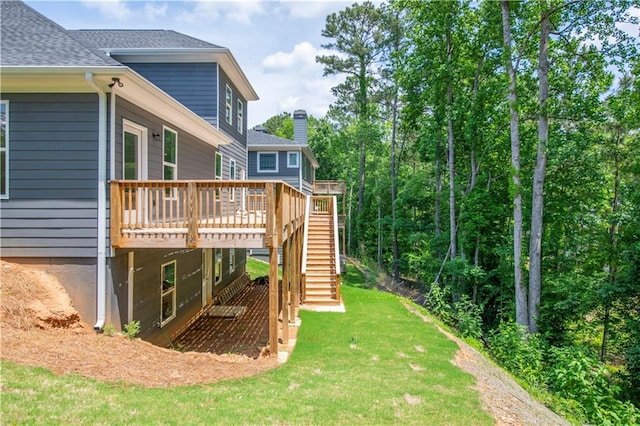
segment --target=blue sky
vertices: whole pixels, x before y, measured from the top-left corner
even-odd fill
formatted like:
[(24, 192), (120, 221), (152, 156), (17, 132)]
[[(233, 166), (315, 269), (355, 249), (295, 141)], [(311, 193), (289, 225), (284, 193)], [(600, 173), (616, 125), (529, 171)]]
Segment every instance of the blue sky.
[(130, 29), (171, 29), (230, 49), (261, 99), (248, 105), (248, 125), (252, 127), (281, 112), (292, 112), (296, 109), (305, 109), (311, 115), (319, 117), (324, 115), (333, 99), (330, 88), (339, 82), (340, 78), (335, 76), (323, 77), (323, 67), (315, 62), (315, 56), (322, 53), (321, 44), (328, 42), (321, 35), (327, 14), (347, 8), (354, 1), (301, 1), (251, 0), (221, 1), (217, 0), (197, 1), (135, 1), (117, 0), (99, 1), (95, 0), (81, 1), (35, 1), (25, 0), (27, 4), (67, 29), (119, 28)]

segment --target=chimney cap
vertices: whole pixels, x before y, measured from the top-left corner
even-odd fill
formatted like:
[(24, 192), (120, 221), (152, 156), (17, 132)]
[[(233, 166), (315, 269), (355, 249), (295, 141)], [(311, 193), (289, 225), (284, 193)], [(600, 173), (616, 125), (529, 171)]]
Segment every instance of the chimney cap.
[(255, 127), (254, 131), (262, 133), (269, 134), (269, 133), (265, 127), (261, 125)]
[(307, 118), (307, 114), (305, 110), (299, 109), (294, 111), (293, 116), (294, 119), (299, 118)]

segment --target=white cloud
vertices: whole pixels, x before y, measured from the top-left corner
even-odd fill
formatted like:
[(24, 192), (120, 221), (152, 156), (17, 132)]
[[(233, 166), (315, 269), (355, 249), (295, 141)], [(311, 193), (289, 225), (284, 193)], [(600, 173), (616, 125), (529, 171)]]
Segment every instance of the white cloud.
[(266, 13), (263, 4), (260, 0), (211, 1), (202, 0), (188, 2), (193, 5), (192, 10), (183, 12), (178, 19), (188, 22), (196, 22), (200, 23), (204, 20), (229, 19), (238, 23), (247, 25), (251, 24), (253, 16), (263, 15)]
[(162, 4), (147, 2), (144, 6), (143, 13), (146, 19), (151, 21), (155, 21), (157, 17), (162, 17), (166, 16), (166, 14), (168, 7), (167, 3), (162, 3)]
[(128, 18), (133, 14), (126, 1), (122, 0), (102, 0), (98, 1), (92, 0), (83, 0), (83, 4), (89, 8), (98, 10), (103, 17), (116, 19), (120, 20), (124, 20)]
[(305, 41), (296, 45), (292, 51), (288, 52), (279, 51), (266, 57), (262, 61), (261, 66), (265, 72), (279, 72), (285, 69), (295, 68), (301, 71), (307, 71), (310, 69), (317, 69), (321, 70), (322, 66), (316, 62), (315, 58), (319, 55), (323, 55), (329, 52), (325, 50), (316, 48), (310, 43)]

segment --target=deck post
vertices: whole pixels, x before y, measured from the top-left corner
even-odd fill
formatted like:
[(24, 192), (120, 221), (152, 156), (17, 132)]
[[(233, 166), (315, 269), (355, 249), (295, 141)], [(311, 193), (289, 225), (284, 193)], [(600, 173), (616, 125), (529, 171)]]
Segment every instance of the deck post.
[(198, 201), (197, 197), (198, 193), (195, 182), (189, 181), (187, 187), (188, 209), (188, 215), (187, 219), (188, 223), (187, 242), (187, 248), (196, 248), (198, 243)]
[(290, 239), (288, 239), (283, 242), (282, 251), (282, 267), (283, 271), (282, 290), (282, 327), (283, 331), (282, 336), (282, 341), (284, 345), (288, 345), (289, 339), (289, 311), (288, 307), (289, 303), (289, 288), (291, 280), (291, 275), (290, 270), (291, 266), (290, 255)]
[(269, 346), (270, 356), (273, 357), (278, 355), (278, 286), (278, 246), (270, 246), (269, 251), (270, 268), (269, 271)]
[(122, 218), (121, 217), (122, 203), (119, 183), (116, 181), (110, 181), (110, 195), (111, 199), (110, 210), (110, 240), (112, 247), (119, 247), (120, 243), (121, 227)]

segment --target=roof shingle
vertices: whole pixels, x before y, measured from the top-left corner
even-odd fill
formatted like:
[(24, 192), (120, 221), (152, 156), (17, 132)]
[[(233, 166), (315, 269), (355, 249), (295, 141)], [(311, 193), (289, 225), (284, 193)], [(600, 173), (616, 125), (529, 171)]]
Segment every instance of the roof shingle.
[(114, 30), (104, 29), (98, 29), (94, 30), (75, 30), (71, 32), (86, 43), (96, 48), (105, 50), (114, 49), (139, 49), (143, 48), (150, 49), (210, 49), (215, 48), (219, 49), (223, 47), (200, 40), (172, 30), (126, 30), (118, 29)]
[(90, 48), (75, 38), (66, 30), (20, 1), (2, 0), (0, 4), (0, 65), (5, 66), (72, 66), (76, 67), (89, 66), (121, 66), (121, 64), (103, 53)]

